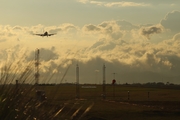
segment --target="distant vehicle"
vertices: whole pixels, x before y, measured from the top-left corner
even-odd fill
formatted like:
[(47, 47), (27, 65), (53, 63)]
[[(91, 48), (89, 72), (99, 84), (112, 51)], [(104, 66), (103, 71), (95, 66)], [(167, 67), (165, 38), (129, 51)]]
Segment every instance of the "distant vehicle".
[(49, 34), (47, 31), (42, 34), (35, 34), (33, 35), (43, 36), (41, 37), (48, 36), (46, 37), (54, 35), (57, 33)]

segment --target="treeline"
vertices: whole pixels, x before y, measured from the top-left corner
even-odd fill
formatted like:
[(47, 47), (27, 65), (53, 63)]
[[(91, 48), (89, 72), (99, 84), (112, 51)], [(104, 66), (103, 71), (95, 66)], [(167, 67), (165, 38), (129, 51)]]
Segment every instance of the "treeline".
[[(179, 84), (170, 83), (170, 82), (165, 83), (161, 82), (148, 82), (146, 83), (129, 83), (117, 84), (116, 82), (116, 85), (129, 85), (144, 86), (180, 86)], [(48, 86), (63, 85), (74, 85), (77, 83), (62, 83), (58, 84), (54, 83), (45, 83), (41, 84), (37, 84), (40, 86)], [(81, 84), (79, 85), (102, 85), (100, 84), (93, 84), (87, 83), (89, 84), (86, 83)], [(112, 84), (108, 84), (108, 83), (105, 85), (110, 85)]]
[[(165, 83), (161, 82), (148, 82), (146, 83), (125, 83), (119, 84), (115, 83), (115, 85), (126, 85), (141, 86), (180, 86), (180, 84), (176, 84), (168, 82)], [(48, 86), (63, 85), (76, 85), (76, 83), (57, 83), (59, 84), (55, 83), (41, 83), (37, 85), (40, 86)], [(96, 84), (85, 83), (81, 84), (78, 85), (103, 85), (101, 84)], [(19, 83), (19, 85), (28, 85), (26, 86), (30, 85), (34, 85), (33, 84), (25, 83), (21, 84), (23, 83)], [(7, 85), (11, 85), (9, 86), (13, 85), (15, 85), (11, 83), (9, 84), (0, 84), (0, 86)], [(105, 84), (107, 85), (111, 85), (113, 84), (107, 83)]]
[(147, 83), (133, 83), (133, 85), (139, 85), (152, 86), (177, 86), (178, 84), (171, 83), (169, 82), (165, 83), (161, 82), (149, 82)]

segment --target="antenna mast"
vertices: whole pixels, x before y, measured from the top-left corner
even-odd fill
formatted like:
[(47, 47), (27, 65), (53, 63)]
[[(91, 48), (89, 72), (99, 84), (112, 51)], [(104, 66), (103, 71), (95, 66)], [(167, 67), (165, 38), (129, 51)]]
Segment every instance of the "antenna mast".
[(38, 47), (35, 52), (35, 84), (38, 85), (39, 83), (39, 75), (40, 77), (39, 70), (39, 55), (40, 53)]
[(105, 74), (105, 70), (106, 68), (104, 63), (103, 68), (103, 99), (107, 98), (106, 97), (106, 88), (105, 83), (106, 85)]
[(79, 67), (77, 63), (76, 68), (76, 98), (79, 99)]

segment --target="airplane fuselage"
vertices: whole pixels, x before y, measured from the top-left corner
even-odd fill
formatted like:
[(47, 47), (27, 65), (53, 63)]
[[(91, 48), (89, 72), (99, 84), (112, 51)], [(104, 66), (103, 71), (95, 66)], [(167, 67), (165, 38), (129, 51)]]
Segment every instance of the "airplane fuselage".
[(49, 36), (47, 31), (46, 33), (45, 31), (44, 36), (48, 36), (47, 37)]
[(54, 35), (57, 33), (51, 34), (50, 35), (47, 31), (42, 34), (36, 34), (34, 35), (43, 36), (41, 37), (48, 36), (46, 37)]

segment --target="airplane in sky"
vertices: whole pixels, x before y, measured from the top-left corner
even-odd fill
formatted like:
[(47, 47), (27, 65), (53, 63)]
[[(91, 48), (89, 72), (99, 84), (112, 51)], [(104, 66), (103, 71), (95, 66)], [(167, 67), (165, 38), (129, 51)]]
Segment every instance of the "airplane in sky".
[(42, 34), (35, 34), (33, 35), (43, 36), (41, 37), (48, 36), (46, 37), (54, 35), (57, 33), (49, 34), (47, 31)]

